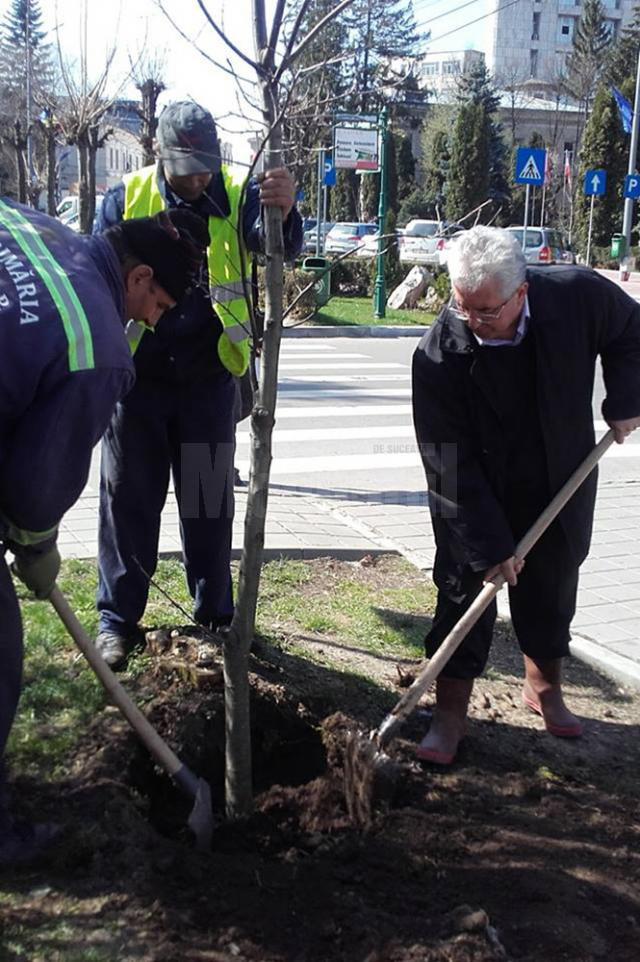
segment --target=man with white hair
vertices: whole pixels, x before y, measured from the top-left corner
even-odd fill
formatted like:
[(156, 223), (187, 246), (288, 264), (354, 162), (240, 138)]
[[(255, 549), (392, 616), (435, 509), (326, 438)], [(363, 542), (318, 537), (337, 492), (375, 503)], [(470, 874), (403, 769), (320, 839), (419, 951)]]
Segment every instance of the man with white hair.
[[(431, 513), (437, 548), (434, 569), (438, 598), (433, 624), (425, 640), (426, 655), (432, 655), (487, 581), (500, 572), (508, 583), (512, 622), (525, 661), (524, 705), (542, 716), (547, 730), (560, 738), (581, 736), (583, 726), (564, 704), (561, 686), (562, 660), (569, 654), (570, 626), (575, 610), (579, 567), (589, 551), (597, 478), (593, 472), (523, 562), (515, 556), (515, 545), (595, 444), (592, 399), (596, 360), (601, 358), (607, 395), (601, 411), (619, 443), (640, 424), (640, 306), (613, 284), (587, 267), (529, 267), (515, 238), (507, 231), (479, 226), (464, 233), (453, 246), (448, 261), (452, 287), (451, 300), (415, 351), (413, 362), (413, 407), (416, 432), (429, 486)], [(431, 725), (417, 752), (422, 760), (447, 765), (453, 761), (465, 729), (467, 708), (474, 680), (482, 673), (488, 657), (496, 614), (495, 602), (482, 616), (444, 668), (436, 683), (436, 705)]]

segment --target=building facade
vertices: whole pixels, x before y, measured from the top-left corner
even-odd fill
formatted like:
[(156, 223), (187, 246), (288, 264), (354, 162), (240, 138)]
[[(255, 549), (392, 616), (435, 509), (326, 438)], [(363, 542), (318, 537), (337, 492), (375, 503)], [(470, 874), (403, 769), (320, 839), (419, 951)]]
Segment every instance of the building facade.
[[(582, 0), (520, 0), (499, 8), (492, 20), (492, 33), (488, 47), (487, 65), (499, 86), (503, 86), (536, 80), (541, 91), (545, 86), (554, 87), (566, 74), (566, 60), (571, 51), (574, 34), (583, 10)], [(609, 30), (614, 37), (631, 21), (637, 0), (601, 0)]]
[(430, 92), (437, 94), (449, 92), (455, 85), (457, 78), (470, 72), (473, 66), (484, 63), (485, 55), (480, 51), (472, 49), (458, 51), (426, 52), (422, 58), (420, 64), (416, 69), (417, 79), (420, 86)]

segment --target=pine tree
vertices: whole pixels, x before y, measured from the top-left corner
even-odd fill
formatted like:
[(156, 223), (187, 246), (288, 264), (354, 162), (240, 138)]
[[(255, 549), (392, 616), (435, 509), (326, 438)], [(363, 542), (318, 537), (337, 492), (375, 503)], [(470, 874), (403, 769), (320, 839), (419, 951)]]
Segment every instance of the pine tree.
[(509, 208), (511, 196), (511, 187), (507, 172), (508, 162), (508, 150), (504, 135), (503, 126), (497, 119), (500, 100), (489, 73), (484, 63), (476, 63), (468, 73), (460, 76), (457, 87), (457, 98), (459, 102), (469, 102), (483, 107), (487, 116), (489, 125), (489, 176), (488, 197), (495, 201), (497, 207)]
[[(624, 133), (615, 101), (609, 89), (603, 85), (596, 94), (591, 115), (585, 129), (580, 159), (579, 182), (580, 186), (587, 171), (602, 168), (607, 170), (607, 190), (605, 194), (596, 198), (594, 206), (592, 245), (608, 245), (612, 234), (621, 230), (624, 179), (627, 171), (629, 144), (629, 135)], [(576, 230), (582, 250), (586, 251), (590, 208), (590, 198), (583, 195), (581, 190), (576, 199), (574, 211)], [(622, 85), (621, 92), (628, 97), (633, 97), (633, 82), (630, 78)]]
[(623, 30), (617, 41), (612, 46), (606, 69), (607, 78), (610, 82), (619, 87), (627, 78), (635, 78), (638, 61), (638, 53), (640, 49), (640, 5), (634, 9), (632, 21)]
[(447, 216), (450, 220), (458, 220), (487, 200), (489, 189), (489, 173), (491, 126), (490, 119), (483, 104), (471, 102), (460, 104), (451, 140), (451, 157), (447, 190), (446, 206)]
[(397, 199), (399, 204), (409, 195), (416, 185), (415, 177), (416, 167), (415, 159), (413, 155), (410, 137), (400, 132), (394, 133), (396, 166), (397, 176)]
[(599, 79), (607, 64), (607, 56), (611, 43), (611, 35), (606, 25), (604, 10), (600, 0), (584, 0), (582, 15), (576, 28), (573, 40), (572, 51), (567, 60), (567, 83), (571, 93), (582, 103), (585, 123), (589, 116), (594, 95), (598, 85)]
[(443, 129), (435, 132), (432, 143), (430, 155), (425, 164), (425, 173), (423, 185), (423, 192), (428, 201), (430, 217), (444, 218), (446, 214), (446, 188), (451, 158), (450, 143), (450, 137), (449, 132)]

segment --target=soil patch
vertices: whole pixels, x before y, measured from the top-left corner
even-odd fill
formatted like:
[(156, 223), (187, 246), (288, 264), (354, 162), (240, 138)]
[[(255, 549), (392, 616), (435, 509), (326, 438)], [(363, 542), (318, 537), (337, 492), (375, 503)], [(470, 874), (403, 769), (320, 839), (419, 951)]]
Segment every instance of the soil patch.
[[(566, 697), (587, 726), (579, 743), (553, 739), (520, 703), (521, 658), (507, 630), (498, 631), (490, 671), (474, 690), (468, 733), (456, 764), (450, 771), (423, 768), (413, 753), (429, 722), (428, 698), (389, 747), (403, 773), (392, 805), (380, 810), (368, 832), (355, 831), (347, 816), (341, 778), (341, 725), (374, 728), (401, 694), (402, 676), (414, 667), (405, 657), (399, 671), (392, 655), (361, 650), (355, 662), (340, 636), (295, 632), (280, 620), (276, 644), (263, 639), (251, 661), (256, 815), (232, 826), (222, 821), (223, 694), (215, 656), (199, 668), (198, 639), (182, 631), (155, 649), (147, 669), (130, 684), (135, 697), (184, 761), (210, 782), (219, 819), (210, 856), (195, 853), (184, 826), (190, 806), (155, 769), (114, 709), (105, 709), (86, 732), (70, 766), (57, 780), (19, 779), (15, 790), (40, 817), (64, 817), (70, 830), (39, 867), (0, 877), (0, 917), (3, 929), (0, 962), (107, 962), (195, 962), (239, 959), (284, 962), (482, 962), (510, 959), (526, 962), (636, 962), (640, 955), (640, 833), (637, 791), (640, 708), (639, 699), (575, 661), (569, 667)], [(339, 592), (343, 579), (394, 581), (394, 561), (385, 558), (381, 566), (311, 563), (307, 591)]]

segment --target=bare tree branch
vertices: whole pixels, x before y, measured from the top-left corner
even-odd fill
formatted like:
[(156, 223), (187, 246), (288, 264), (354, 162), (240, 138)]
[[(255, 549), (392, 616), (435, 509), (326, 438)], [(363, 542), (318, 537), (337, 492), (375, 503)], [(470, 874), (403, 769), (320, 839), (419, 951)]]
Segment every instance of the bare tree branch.
[(261, 74), (261, 67), (232, 43), (232, 42), (215, 22), (204, 4), (203, 0), (196, 0), (197, 3), (207, 20), (218, 35), (223, 41), (240, 59)]
[(283, 59), (274, 79), (278, 80), (284, 71), (290, 68), (295, 61), (321, 31), (344, 10), (352, 4), (355, 0), (342, 0), (342, 2), (317, 23), (314, 27), (290, 54), (286, 59)]

